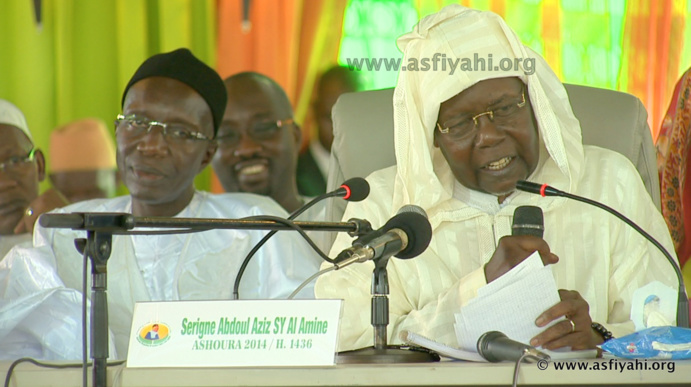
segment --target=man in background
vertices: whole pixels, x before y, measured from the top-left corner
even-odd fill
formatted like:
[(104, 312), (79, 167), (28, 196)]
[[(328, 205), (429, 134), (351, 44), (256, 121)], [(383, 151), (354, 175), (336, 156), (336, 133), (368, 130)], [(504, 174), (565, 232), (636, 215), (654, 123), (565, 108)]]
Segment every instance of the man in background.
[(45, 160), (41, 151), (35, 147), (27, 122), (22, 112), (13, 104), (8, 101), (0, 99), (0, 135), (4, 139), (0, 143), (0, 261), (11, 248), (16, 245), (30, 242), (34, 223), (38, 214), (68, 204), (64, 197), (54, 190), (48, 190), (43, 195), (39, 195), (39, 183), (45, 179)]
[(301, 135), (300, 127), (294, 122), (292, 106), (284, 90), (272, 79), (262, 74), (251, 72), (243, 72), (229, 77), (224, 81), (228, 97), (225, 113), (217, 138), (218, 148), (211, 164), (226, 192), (247, 192), (271, 197), (287, 211), (292, 212), (301, 207), (306, 201), (298, 192), (296, 180), (297, 160)]
[(306, 196), (316, 196), (325, 192), (329, 168), (331, 146), (334, 138), (333, 133), (332, 109), (339, 96), (344, 93), (360, 91), (362, 87), (359, 73), (351, 70), (344, 66), (333, 66), (323, 73), (317, 83), (317, 94), (313, 105), (313, 109), (318, 131), (318, 141), (311, 141), (308, 150), (299, 156), (297, 177), (299, 193)]
[(72, 203), (90, 199), (114, 197), (116, 193), (117, 183), (117, 171), (114, 142), (104, 122), (97, 119), (87, 118), (71, 122), (54, 130), (50, 135), (49, 161), (50, 169), (49, 178), (53, 186), (63, 194)]

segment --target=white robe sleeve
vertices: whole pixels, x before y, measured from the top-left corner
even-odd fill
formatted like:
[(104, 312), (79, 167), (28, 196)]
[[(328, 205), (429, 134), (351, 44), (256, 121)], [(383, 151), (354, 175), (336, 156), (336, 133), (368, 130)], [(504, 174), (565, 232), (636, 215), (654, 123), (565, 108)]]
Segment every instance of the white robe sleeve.
[[(78, 360), (82, 358), (82, 293), (72, 288), (66, 288), (57, 274), (54, 257), (51, 249), (44, 245), (36, 248), (14, 247), (0, 264), (0, 359), (12, 360), (22, 357), (30, 357), (41, 360)], [(111, 358), (118, 358), (111, 336), (110, 340)]]

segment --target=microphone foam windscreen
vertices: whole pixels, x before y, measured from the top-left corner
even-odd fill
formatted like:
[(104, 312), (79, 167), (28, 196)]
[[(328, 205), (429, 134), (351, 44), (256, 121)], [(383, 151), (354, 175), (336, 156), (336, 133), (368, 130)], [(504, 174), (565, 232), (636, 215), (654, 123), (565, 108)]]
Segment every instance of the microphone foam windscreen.
[(364, 200), (369, 195), (370, 189), (369, 183), (363, 178), (359, 177), (355, 177), (348, 180), (343, 183), (340, 187), (348, 187), (350, 194), (343, 198), (346, 200), (351, 201), (355, 201), (355, 202)]
[(416, 205), (408, 204), (410, 205), (405, 205), (398, 210), (397, 214), (400, 214), (408, 212), (417, 213), (423, 216), (427, 219), (428, 217), (425, 211), (422, 207)]
[(401, 259), (414, 258), (423, 252), (428, 246), (432, 237), (432, 231), (431, 226), (426, 216), (416, 212), (402, 212), (390, 219), (382, 229), (389, 230), (397, 228), (405, 232), (408, 237), (408, 243), (405, 249), (404, 249), (394, 256)]
[(534, 206), (521, 206), (515, 209), (512, 227), (512, 235), (516, 236), (525, 235), (530, 235), (542, 238), (544, 231), (544, 224), (543, 213), (540, 207)]

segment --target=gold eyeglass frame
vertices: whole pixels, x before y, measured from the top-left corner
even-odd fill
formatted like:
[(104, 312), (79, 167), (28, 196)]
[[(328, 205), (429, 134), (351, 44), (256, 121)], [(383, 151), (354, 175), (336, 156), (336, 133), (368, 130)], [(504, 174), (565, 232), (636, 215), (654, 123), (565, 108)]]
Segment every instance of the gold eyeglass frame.
[[(488, 110), (478, 114), (472, 117), (474, 124), (474, 129), (479, 125), (477, 120), (479, 117), (487, 115), (490, 121), (494, 122), (494, 110)], [(522, 108), (526, 105), (525, 92), (525, 87), (523, 87), (521, 93), (522, 101), (517, 104), (518, 108)], [(447, 134), (449, 131), (449, 127), (444, 128), (437, 122), (437, 127), (440, 133)]]

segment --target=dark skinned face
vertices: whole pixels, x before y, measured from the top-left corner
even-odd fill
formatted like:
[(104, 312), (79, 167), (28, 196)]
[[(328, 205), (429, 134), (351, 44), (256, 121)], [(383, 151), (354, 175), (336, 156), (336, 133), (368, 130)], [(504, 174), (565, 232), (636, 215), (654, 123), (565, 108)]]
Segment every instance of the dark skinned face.
[[(517, 181), (527, 178), (537, 167), (539, 154), (539, 137), (527, 91), (525, 95), (525, 105), (517, 107), (523, 101), (522, 94), (525, 89), (522, 82), (517, 78), (499, 78), (479, 82), (441, 104), (437, 123), (443, 128), (450, 128), (449, 133), (443, 134), (435, 126), (434, 143), (441, 151), (451, 168), (456, 179), (467, 188), (498, 196), (500, 203), (514, 190)], [(477, 126), (471, 117), (493, 110), (493, 119), (487, 113), (476, 118)]]
[[(12, 166), (0, 171), (0, 235), (11, 235), (32, 201), (38, 197), (39, 191), (39, 182), (45, 178), (45, 163), (42, 153), (36, 150), (32, 161), (12, 162)], [(0, 124), (0, 135), (3, 139), (0, 143), (0, 163), (6, 163), (12, 160), (16, 161), (25, 160), (32, 148), (31, 142), (21, 130), (11, 125)]]
[[(117, 163), (123, 180), (133, 198), (133, 213), (137, 215), (160, 216), (173, 216), (186, 207), (194, 193), (193, 181), (195, 176), (209, 163), (215, 151), (214, 141), (196, 140), (172, 141), (164, 137), (160, 126), (154, 126), (149, 133), (136, 136), (129, 135), (125, 130), (117, 129)], [(138, 82), (129, 89), (123, 109), (123, 115), (132, 115), (169, 124), (183, 125), (191, 131), (198, 132), (210, 138), (213, 138), (213, 123), (210, 109), (203, 98), (189, 86), (174, 79), (159, 77), (151, 77)]]
[(291, 195), (296, 197), (296, 190), (291, 187), (295, 186), (297, 159), (301, 134), (298, 125), (288, 123), (280, 127), (275, 126), (277, 121), (292, 118), (292, 111), (270, 86), (251, 78), (227, 80), (228, 100), (222, 124), (218, 132), (219, 144), (212, 166), (226, 192), (246, 192), (269, 196), (279, 203), (286, 203)]

